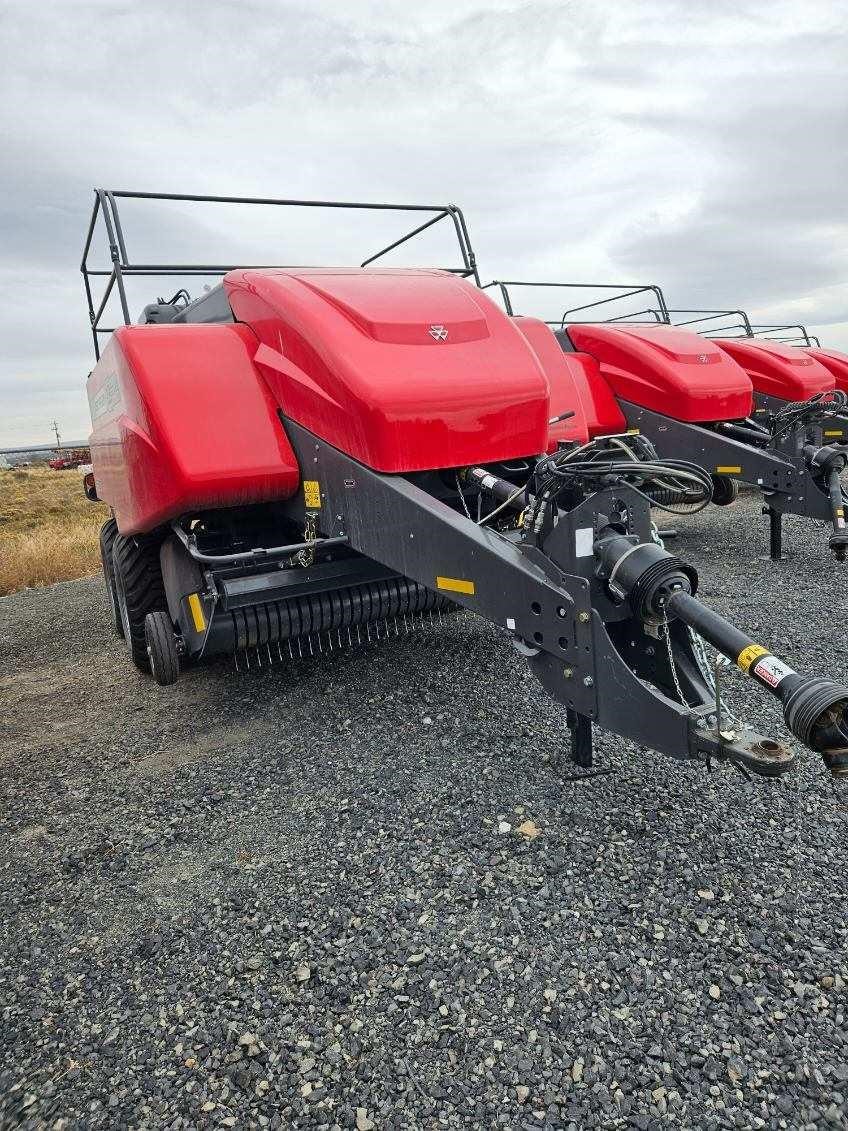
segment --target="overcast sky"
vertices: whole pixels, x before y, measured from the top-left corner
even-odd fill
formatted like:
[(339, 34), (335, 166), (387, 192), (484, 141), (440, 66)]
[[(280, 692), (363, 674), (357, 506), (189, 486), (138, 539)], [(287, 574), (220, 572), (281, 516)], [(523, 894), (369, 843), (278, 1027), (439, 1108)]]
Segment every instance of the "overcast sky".
[[(0, 443), (48, 440), (54, 416), (69, 440), (89, 432), (84, 382), (93, 360), (78, 262), (95, 186), (158, 191), (461, 204), (484, 276), (659, 283), (673, 306), (743, 307), (760, 321), (802, 321), (836, 348), (848, 349), (848, 7), (843, 0), (796, 0), (792, 3), (517, 0), (246, 0), (196, 3), (0, 0), (0, 274)], [(400, 230), (331, 216), (318, 229), (208, 211), (199, 216), (168, 206), (162, 211), (134, 210), (127, 222), (132, 255), (201, 256), (207, 261), (354, 262)], [(167, 289), (157, 281), (138, 295), (135, 308)]]

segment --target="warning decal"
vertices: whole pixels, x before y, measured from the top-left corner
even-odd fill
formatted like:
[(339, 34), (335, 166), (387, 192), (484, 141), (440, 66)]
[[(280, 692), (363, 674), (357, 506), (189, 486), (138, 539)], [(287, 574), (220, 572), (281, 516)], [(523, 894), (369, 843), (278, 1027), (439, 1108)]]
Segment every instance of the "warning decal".
[(305, 505), (309, 509), (321, 509), (321, 504), (320, 484), (319, 481), (305, 480), (303, 484)]
[(772, 688), (776, 688), (786, 676), (796, 674), (794, 670), (773, 655), (768, 655), (757, 662), (753, 669), (753, 674)]
[(753, 662), (759, 658), (768, 655), (768, 650), (759, 645), (753, 644), (747, 647), (741, 651), (736, 661), (738, 666), (743, 672), (747, 674)]

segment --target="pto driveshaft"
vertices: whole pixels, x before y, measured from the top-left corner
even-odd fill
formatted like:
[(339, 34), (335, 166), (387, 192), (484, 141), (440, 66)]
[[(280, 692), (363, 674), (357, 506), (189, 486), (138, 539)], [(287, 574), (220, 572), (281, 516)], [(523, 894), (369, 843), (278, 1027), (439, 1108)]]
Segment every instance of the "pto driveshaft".
[(823, 677), (803, 676), (693, 596), (696, 583), (695, 571), (654, 543), (634, 544), (630, 538), (618, 533), (611, 533), (597, 541), (595, 550), (601, 576), (605, 577), (610, 590), (620, 599), (626, 598), (634, 612), (644, 623), (661, 625), (677, 619), (697, 633), (735, 663), (739, 669), (782, 702), (786, 724), (800, 742), (821, 754), (826, 765), (834, 775), (848, 775), (848, 688)]

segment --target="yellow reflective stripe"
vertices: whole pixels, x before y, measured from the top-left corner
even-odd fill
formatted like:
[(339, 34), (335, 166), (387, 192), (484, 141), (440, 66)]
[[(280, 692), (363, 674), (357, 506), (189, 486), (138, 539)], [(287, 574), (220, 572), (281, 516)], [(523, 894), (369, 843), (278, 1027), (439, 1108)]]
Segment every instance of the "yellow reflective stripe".
[(741, 474), (743, 467), (736, 465), (730, 466), (717, 466), (715, 470), (719, 474)]
[(475, 595), (475, 583), (471, 580), (453, 578), (441, 576), (436, 576), (436, 585), (437, 589), (469, 595)]
[(203, 610), (198, 593), (191, 593), (188, 598), (188, 603), (195, 629), (198, 633), (206, 630), (206, 622)]

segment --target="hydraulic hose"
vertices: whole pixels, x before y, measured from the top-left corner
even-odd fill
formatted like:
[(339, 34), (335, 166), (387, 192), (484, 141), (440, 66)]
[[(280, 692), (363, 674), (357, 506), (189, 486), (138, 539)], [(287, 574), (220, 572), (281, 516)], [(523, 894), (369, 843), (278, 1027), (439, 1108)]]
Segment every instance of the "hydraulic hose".
[(761, 430), (725, 422), (721, 422), (717, 427), (716, 430), (746, 443), (763, 445), (768, 443), (770, 439), (770, 435), (766, 432)]

